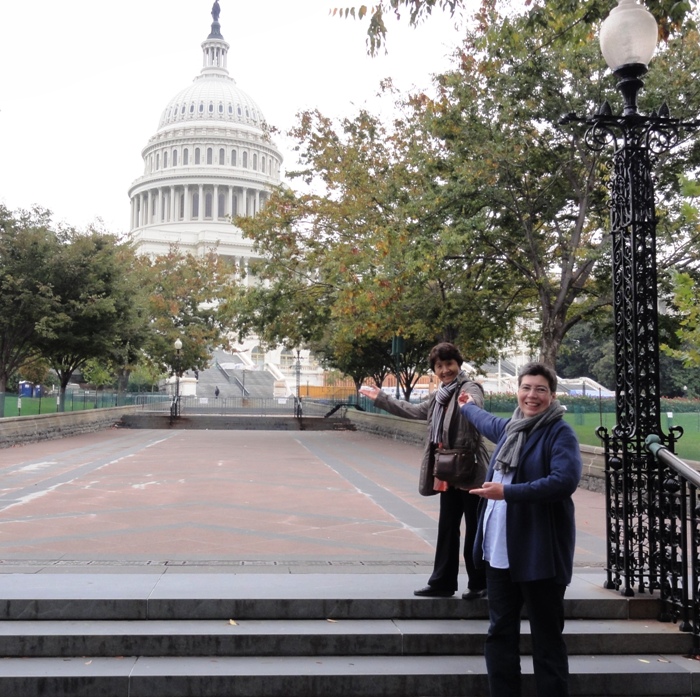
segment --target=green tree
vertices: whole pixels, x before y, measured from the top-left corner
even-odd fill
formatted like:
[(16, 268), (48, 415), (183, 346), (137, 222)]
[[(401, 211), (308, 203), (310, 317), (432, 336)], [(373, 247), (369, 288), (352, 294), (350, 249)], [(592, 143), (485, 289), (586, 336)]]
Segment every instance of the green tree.
[(557, 373), (564, 378), (571, 378), (588, 377), (611, 389), (615, 388), (615, 360), (612, 327), (608, 324), (603, 328), (589, 321), (582, 321), (571, 329), (566, 335), (557, 359)]
[[(485, 12), (495, 5), (497, 0), (482, 0), (480, 7), (464, 0), (378, 0), (369, 7), (363, 4), (338, 7), (331, 9), (332, 15), (345, 19), (349, 18), (368, 21), (366, 44), (370, 55), (376, 55), (380, 48), (386, 45), (388, 31), (385, 21), (386, 15), (393, 14), (400, 20), (407, 14), (410, 26), (415, 26), (429, 17), (435, 9), (446, 11), (452, 16), (457, 16), (462, 24)], [(667, 0), (646, 0), (645, 5), (656, 18), (659, 23), (661, 37), (666, 38), (683, 23), (694, 10), (694, 3), (689, 1)], [(557, 12), (569, 13), (582, 5), (576, 0), (527, 0), (521, 6), (521, 12), (536, 12), (546, 5), (555, 6)], [(611, 8), (610, 1), (590, 0), (584, 6), (584, 22), (589, 23), (607, 15)], [(503, 1), (496, 4), (508, 10), (511, 6)]]
[[(490, 247), (500, 262), (521, 276), (521, 297), (529, 301), (531, 323), (538, 335), (540, 359), (554, 367), (562, 341), (569, 330), (584, 319), (593, 318), (611, 303), (607, 169), (612, 153), (594, 153), (586, 146), (581, 129), (559, 127), (559, 116), (573, 108), (580, 113), (592, 114), (605, 99), (616, 105), (620, 100), (597, 47), (592, 45), (590, 20), (593, 4), (563, 12), (564, 3), (539, 5), (523, 16), (501, 16), (492, 8), (468, 33), (455, 70), (439, 77), (440, 97), (427, 109), (433, 132), (446, 146), (441, 171), (445, 214), (455, 230), (466, 221), (482, 219), (476, 247)], [(695, 166), (698, 156), (693, 148), (685, 148), (660, 161), (658, 169), (658, 196), (662, 213), (661, 238), (674, 243), (661, 245), (659, 263), (661, 270), (677, 263), (696, 263), (698, 235), (678, 214), (678, 174)], [(696, 95), (700, 53), (691, 41), (674, 40), (662, 49), (655, 68), (663, 78), (666, 98), (689, 112), (689, 100), (699, 105)], [(645, 103), (659, 98), (660, 78), (651, 73)], [(675, 63), (683, 67), (681, 76), (667, 68)]]
[(48, 360), (58, 377), (60, 385), (60, 411), (64, 408), (66, 386), (75, 371), (84, 367), (90, 359), (103, 359), (112, 356), (134, 322), (135, 307), (129, 276), (123, 265), (124, 258), (120, 253), (121, 243), (112, 235), (92, 228), (82, 233), (68, 228), (60, 232), (58, 249), (49, 261), (47, 277), (60, 309), (44, 319), (37, 332), (36, 345), (38, 352)]
[(4, 396), (11, 376), (23, 366), (27, 367), (33, 361), (38, 359), (35, 348), (37, 328), (44, 325), (57, 309), (57, 299), (54, 293), (48, 268), (50, 261), (57, 255), (58, 245), (52, 226), (49, 212), (39, 208), (28, 211), (12, 212), (0, 204), (0, 416), (4, 416)]
[(281, 188), (274, 192), (266, 208), (257, 216), (236, 221), (253, 240), (261, 261), (253, 267), (257, 284), (240, 299), (238, 325), (241, 336), (254, 331), (270, 344), (323, 344), (336, 361), (353, 362), (346, 352), (375, 341), (384, 346), (397, 333), (415, 345), (431, 345), (438, 340), (457, 341), (470, 357), (480, 361), (492, 355), (498, 341), (507, 337), (517, 308), (513, 283), (506, 269), (492, 268), (490, 252), (451, 234), (435, 211), (441, 204), (436, 197), (426, 196), (435, 169), (427, 166), (437, 156), (436, 143), (424, 129), (411, 103), (405, 103), (406, 114), (388, 129), (379, 118), (364, 111), (336, 123), (316, 111), (303, 113), (292, 134), (298, 143), (299, 169), (288, 174), (301, 190)]
[[(595, 25), (608, 9), (601, 3), (538, 3), (523, 13), (498, 12), (492, 2), (483, 4), (455, 57), (455, 69), (437, 78), (438, 96), (414, 95), (400, 104), (402, 110), (389, 127), (367, 111), (335, 123), (316, 112), (305, 112), (294, 131), (301, 167), (290, 178), (311, 187), (304, 193), (280, 189), (261, 216), (240, 222), (266, 263), (259, 270), (264, 289), (256, 290), (259, 320), (240, 325), (274, 327), (272, 334), (282, 337), (284, 326), (305, 324), (305, 333), (332, 336), (332, 345), (350, 346), (355, 337), (386, 339), (397, 333), (416, 342), (452, 339), (476, 365), (487, 359), (510, 335), (514, 316), (522, 313), (537, 336), (540, 359), (554, 367), (563, 338), (577, 323), (608, 311), (611, 302), (610, 249), (607, 177), (611, 154), (591, 152), (580, 129), (560, 127), (559, 116), (570, 111), (591, 114), (606, 100), (614, 104), (621, 101), (593, 38)], [(697, 264), (698, 230), (684, 220), (677, 174), (692, 170), (700, 156), (696, 147), (686, 146), (658, 163), (660, 271), (682, 264)], [(642, 103), (659, 104), (661, 88), (681, 117), (697, 111), (700, 55), (690, 22), (686, 39), (674, 38), (659, 51)]]
[[(139, 257), (137, 275), (147, 294), (149, 332), (144, 344), (144, 356), (150, 365), (159, 372), (173, 374), (177, 371), (181, 376), (188, 370), (202, 370), (208, 365), (212, 350), (220, 346), (230, 347), (230, 331), (238, 273), (234, 264), (213, 252), (201, 257), (181, 253), (177, 247), (172, 247), (168, 253), (155, 258)], [(179, 358), (174, 344), (178, 337), (183, 343)]]
[(89, 359), (84, 365), (82, 369), (82, 374), (85, 381), (96, 389), (103, 388), (107, 386), (113, 386), (116, 382), (114, 373), (101, 361), (96, 359)]
[(40, 357), (32, 356), (19, 367), (18, 371), (18, 375), (22, 380), (26, 380), (30, 382), (34, 385), (56, 385), (55, 375), (51, 374), (51, 368), (48, 362), (44, 359)]
[(165, 375), (159, 371), (157, 366), (153, 365), (145, 355), (136, 364), (129, 374), (128, 390), (135, 392), (150, 392), (157, 391), (159, 382)]

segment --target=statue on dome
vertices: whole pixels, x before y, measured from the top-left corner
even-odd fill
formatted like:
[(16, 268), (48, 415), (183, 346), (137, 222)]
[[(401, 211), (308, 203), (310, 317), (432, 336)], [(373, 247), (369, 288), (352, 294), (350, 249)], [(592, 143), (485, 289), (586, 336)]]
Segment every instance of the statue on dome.
[(212, 7), (211, 13), (214, 20), (214, 22), (218, 22), (220, 14), (220, 6), (218, 0), (215, 0), (215, 1)]

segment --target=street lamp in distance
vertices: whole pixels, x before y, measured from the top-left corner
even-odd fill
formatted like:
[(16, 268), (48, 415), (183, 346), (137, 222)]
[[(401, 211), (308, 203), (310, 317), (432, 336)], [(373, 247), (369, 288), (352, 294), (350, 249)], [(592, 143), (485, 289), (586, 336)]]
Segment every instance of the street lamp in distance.
[(181, 351), (183, 344), (179, 336), (174, 343), (174, 347), (176, 351), (176, 364), (175, 368), (176, 376), (176, 390), (174, 408), (173, 412), (175, 417), (179, 417), (180, 413), (179, 381), (181, 368)]

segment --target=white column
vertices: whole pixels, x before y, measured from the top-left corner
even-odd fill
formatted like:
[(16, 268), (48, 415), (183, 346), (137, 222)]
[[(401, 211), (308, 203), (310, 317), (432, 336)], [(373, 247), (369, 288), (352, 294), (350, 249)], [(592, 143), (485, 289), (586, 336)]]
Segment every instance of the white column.
[(170, 193), (171, 200), (170, 211), (171, 209), (170, 221), (173, 222), (177, 220), (176, 195), (176, 190), (175, 186), (170, 186)]
[(199, 201), (198, 214), (198, 220), (201, 221), (204, 219), (204, 210), (205, 204), (203, 196), (203, 186), (201, 183), (198, 188)]
[(249, 261), (250, 261), (249, 257), (244, 257), (242, 260), (242, 264), (244, 271), (245, 278), (244, 279), (244, 283), (247, 287), (251, 286), (251, 279), (249, 271)]
[(218, 184), (215, 184), (213, 192), (212, 211), (212, 219), (217, 221), (219, 217), (218, 202)]
[(235, 196), (234, 187), (230, 185), (229, 190), (229, 211), (232, 218), (234, 214), (234, 206)]
[(189, 185), (185, 183), (184, 188), (184, 218), (183, 216), (184, 221), (190, 221), (191, 217), (191, 206), (189, 190)]
[(255, 208), (254, 215), (258, 214), (260, 210), (260, 191), (256, 189), (255, 194)]

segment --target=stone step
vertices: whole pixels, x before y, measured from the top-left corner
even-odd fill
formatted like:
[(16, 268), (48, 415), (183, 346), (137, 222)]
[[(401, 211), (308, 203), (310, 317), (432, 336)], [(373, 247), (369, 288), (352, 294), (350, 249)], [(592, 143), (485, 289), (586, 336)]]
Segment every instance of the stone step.
[[(339, 597), (335, 599), (270, 598), (266, 599), (220, 598), (153, 598), (146, 600), (123, 598), (61, 598), (7, 599), (0, 603), (0, 621), (14, 620), (135, 620), (238, 619), (242, 620), (269, 619), (333, 619), (337, 620), (358, 619), (482, 619), (487, 617), (487, 603), (482, 600), (468, 602), (460, 599), (357, 599)], [(648, 604), (631, 604), (625, 599), (612, 597), (607, 599), (585, 601), (565, 600), (565, 611), (567, 619), (655, 619), (659, 617), (659, 604), (654, 601)]]
[[(228, 574), (187, 572), (157, 575), (108, 573), (90, 574), (0, 574), (0, 620), (167, 620), (358, 619), (485, 619), (487, 615), (487, 600), (463, 601), (459, 594), (451, 598), (417, 598), (412, 590), (421, 584), (414, 574)], [(601, 577), (596, 574), (588, 581), (575, 576), (564, 601), (566, 616), (570, 619), (657, 619), (661, 610), (658, 599), (640, 595), (630, 598), (603, 588)]]
[[(0, 623), (0, 657), (70, 657), (165, 656), (317, 656), (321, 658), (332, 656), (482, 655), (488, 620), (427, 620), (196, 620), (76, 621), (17, 621)], [(677, 625), (643, 620), (569, 620), (564, 628), (570, 655), (604, 655), (658, 653), (687, 655), (692, 649), (692, 636), (680, 631)], [(530, 653), (529, 623), (523, 622), (523, 654)]]
[[(0, 694), (15, 697), (147, 697), (293, 697), (325, 696), (342, 697), (481, 697), (488, 693), (483, 657), (433, 656), (346, 656), (338, 657), (296, 656), (292, 657), (169, 657), (60, 658), (5, 659), (0, 662)], [(572, 656), (570, 662), (570, 692), (573, 697), (664, 697), (668, 695), (688, 697), (699, 695), (697, 662), (690, 659), (651, 654), (595, 656)], [(531, 660), (523, 658), (523, 697), (534, 695)]]

